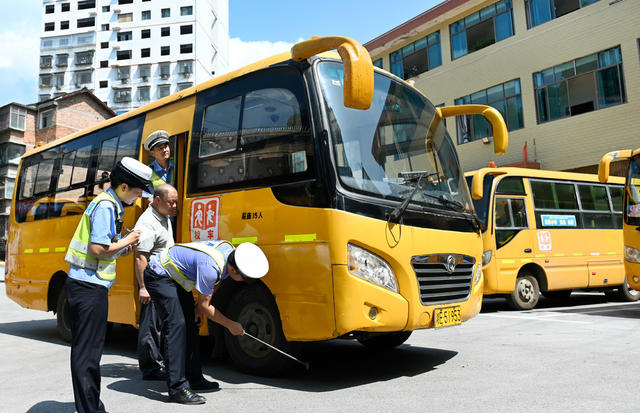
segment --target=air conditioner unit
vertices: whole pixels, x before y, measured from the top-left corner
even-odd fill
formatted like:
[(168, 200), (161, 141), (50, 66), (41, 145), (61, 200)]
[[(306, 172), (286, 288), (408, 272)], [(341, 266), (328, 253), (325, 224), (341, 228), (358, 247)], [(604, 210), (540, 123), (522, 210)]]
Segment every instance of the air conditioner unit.
[(113, 26), (111, 27), (112, 31), (120, 31), (121, 29), (121, 27), (119, 26)]
[(120, 82), (124, 84), (128, 83), (129, 79), (127, 78), (121, 78), (120, 80), (122, 81)]
[(97, 12), (96, 11), (93, 11), (89, 12), (89, 15), (92, 16), (96, 16), (97, 14)]
[(119, 13), (122, 11), (120, 10), (122, 9), (117, 8), (113, 9), (113, 12), (115, 13)]
[(119, 44), (115, 44), (111, 47), (115, 50), (116, 50), (120, 49), (120, 45)]
[(147, 80), (148, 82), (148, 76), (143, 76), (141, 77), (142, 81), (146, 82)]
[(168, 74), (162, 74), (160, 75), (161, 79), (168, 79), (170, 75)]

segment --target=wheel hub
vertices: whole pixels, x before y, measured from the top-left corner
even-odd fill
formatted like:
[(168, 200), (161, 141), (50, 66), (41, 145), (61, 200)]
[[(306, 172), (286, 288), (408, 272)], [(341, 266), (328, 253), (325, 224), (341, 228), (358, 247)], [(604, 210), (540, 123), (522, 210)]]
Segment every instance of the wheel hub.
[[(257, 303), (253, 303), (245, 306), (240, 313), (237, 321), (242, 325), (246, 332), (269, 344), (274, 344), (275, 338), (275, 321), (267, 309), (263, 306)], [(255, 358), (262, 358), (267, 356), (272, 350), (263, 344), (257, 341), (247, 337), (238, 337), (240, 348), (249, 356)]]
[(518, 289), (520, 297), (524, 300), (528, 302), (533, 298), (534, 293), (534, 289), (532, 284), (527, 280), (524, 279), (519, 281)]

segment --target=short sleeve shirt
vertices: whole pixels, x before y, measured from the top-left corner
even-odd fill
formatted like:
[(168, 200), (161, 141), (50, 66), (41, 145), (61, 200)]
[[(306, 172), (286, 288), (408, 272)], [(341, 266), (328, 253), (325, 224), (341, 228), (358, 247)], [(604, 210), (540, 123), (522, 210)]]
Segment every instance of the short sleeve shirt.
[[(198, 292), (211, 297), (216, 283), (228, 277), (228, 273), (225, 268), (221, 270), (213, 259), (206, 253), (186, 247), (177, 244), (169, 250), (169, 255), (171, 259), (187, 278), (195, 281), (195, 287)], [(151, 259), (150, 268), (159, 275), (171, 276), (160, 264), (159, 255)], [(225, 259), (225, 263), (228, 256), (233, 251), (233, 247), (227, 244), (223, 244), (219, 249)]]
[[(120, 235), (116, 231), (115, 223), (116, 219), (116, 210), (111, 202), (107, 201), (102, 201), (96, 205), (91, 217), (91, 231), (90, 242), (108, 246), (115, 240), (119, 239)], [(95, 271), (70, 264), (69, 277), (82, 281), (103, 285), (108, 289), (112, 286), (115, 280), (108, 281), (98, 278)], [(122, 203), (112, 188), (106, 189), (110, 194), (120, 205), (120, 210), (123, 210)], [(121, 254), (118, 251), (117, 255)]]
[(157, 255), (163, 248), (174, 246), (174, 241), (171, 220), (157, 212), (150, 204), (136, 222), (134, 230), (141, 230), (140, 241), (136, 249), (141, 252), (149, 253), (150, 257)]

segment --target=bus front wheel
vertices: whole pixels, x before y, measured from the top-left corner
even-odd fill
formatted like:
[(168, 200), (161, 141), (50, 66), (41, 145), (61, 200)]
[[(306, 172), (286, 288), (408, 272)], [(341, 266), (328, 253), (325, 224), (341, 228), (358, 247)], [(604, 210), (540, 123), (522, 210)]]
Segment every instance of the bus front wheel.
[(630, 287), (626, 278), (626, 276), (623, 284), (617, 289), (617, 293), (618, 297), (621, 301), (625, 301), (629, 302), (638, 301), (640, 298), (640, 291), (634, 289)]
[[(228, 316), (242, 325), (245, 332), (285, 352), (290, 352), (289, 344), (284, 336), (277, 307), (268, 289), (260, 284), (241, 289), (233, 298), (228, 308)], [(271, 376), (279, 374), (291, 365), (287, 358), (263, 344), (247, 336), (233, 336), (225, 328), (225, 346), (230, 357), (238, 368), (248, 373), (266, 376)]]
[(507, 296), (507, 302), (510, 307), (517, 310), (528, 310), (534, 308), (539, 300), (540, 292), (538, 283), (535, 277), (527, 272), (519, 275), (516, 281), (515, 288), (511, 294)]
[(57, 331), (61, 338), (66, 342), (71, 342), (72, 338), (69, 315), (69, 307), (66, 296), (66, 288), (63, 286), (60, 290), (57, 298), (56, 307), (57, 327)]

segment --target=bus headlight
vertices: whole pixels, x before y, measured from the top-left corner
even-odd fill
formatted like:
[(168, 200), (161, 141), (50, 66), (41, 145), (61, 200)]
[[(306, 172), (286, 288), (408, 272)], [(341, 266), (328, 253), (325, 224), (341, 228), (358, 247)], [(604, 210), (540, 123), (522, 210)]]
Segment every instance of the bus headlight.
[(485, 251), (482, 255), (482, 265), (483, 267), (487, 265), (491, 260), (492, 256), (492, 250), (487, 250), (489, 251)]
[(481, 277), (482, 273), (482, 265), (476, 265), (473, 284), (475, 284), (474, 285), (478, 283)]
[(628, 246), (624, 246), (624, 257), (626, 261), (634, 263), (640, 263), (640, 250)]
[(364, 249), (348, 243), (348, 269), (350, 273), (360, 278), (398, 293), (396, 277), (388, 263), (374, 254)]

